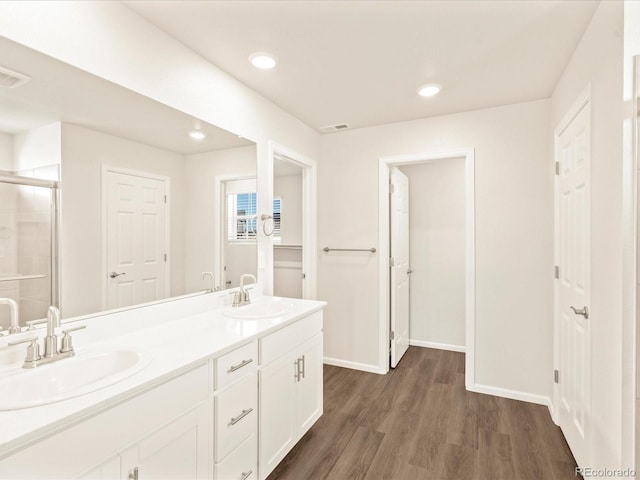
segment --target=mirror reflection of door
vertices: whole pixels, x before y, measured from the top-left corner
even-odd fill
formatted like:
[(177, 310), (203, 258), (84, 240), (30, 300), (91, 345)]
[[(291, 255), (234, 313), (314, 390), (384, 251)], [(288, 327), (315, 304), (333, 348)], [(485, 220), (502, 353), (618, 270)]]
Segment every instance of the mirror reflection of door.
[(246, 273), (256, 276), (257, 238), (257, 183), (255, 178), (243, 179), (227, 180), (224, 184), (224, 197), (225, 197), (223, 218), (226, 218), (223, 246), (223, 276), (222, 280), (225, 288), (238, 287), (240, 276)]
[(168, 243), (169, 233), (166, 219), (168, 184), (168, 179), (148, 174), (111, 170), (107, 170), (105, 174), (106, 214), (106, 271), (104, 275), (108, 276), (106, 292), (106, 309), (129, 307), (136, 304), (150, 302), (165, 298), (168, 294)]
[(303, 288), (303, 219), (303, 168), (299, 165), (283, 156), (274, 156), (274, 203), (273, 208), (275, 227), (273, 236), (274, 254), (274, 295), (293, 298), (303, 298)]

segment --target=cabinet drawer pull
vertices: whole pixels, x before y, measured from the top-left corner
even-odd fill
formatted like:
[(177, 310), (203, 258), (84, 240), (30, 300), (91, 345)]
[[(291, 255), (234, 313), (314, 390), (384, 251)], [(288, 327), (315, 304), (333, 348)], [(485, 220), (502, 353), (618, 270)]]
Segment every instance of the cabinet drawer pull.
[(246, 416), (253, 411), (253, 408), (250, 408), (246, 410), (242, 410), (241, 414), (239, 416), (232, 418), (231, 418), (229, 426), (230, 425), (234, 425), (237, 423)]
[(302, 366), (302, 368), (301, 372), (302, 378), (305, 378), (306, 363), (305, 356), (304, 354), (301, 358)]
[(253, 472), (254, 471), (250, 470), (247, 472), (242, 472), (240, 480), (245, 480), (251, 476)]
[(128, 476), (128, 480), (138, 480), (138, 474), (139, 472), (138, 467), (133, 468), (135, 469), (130, 470)]
[(240, 364), (232, 366), (229, 368), (228, 373), (232, 373), (249, 364), (253, 362), (253, 359), (249, 359), (247, 360), (242, 360), (242, 362)]

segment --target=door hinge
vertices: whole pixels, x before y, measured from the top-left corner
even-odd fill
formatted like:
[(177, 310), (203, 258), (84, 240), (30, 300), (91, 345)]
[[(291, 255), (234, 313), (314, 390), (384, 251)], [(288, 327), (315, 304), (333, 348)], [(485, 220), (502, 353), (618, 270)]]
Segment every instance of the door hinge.
[(168, 257), (166, 253), (164, 255), (164, 261), (166, 262), (167, 261), (167, 257)]
[(395, 333), (394, 331), (390, 331), (390, 340), (394, 340), (395, 338)]
[(559, 176), (560, 172), (560, 164), (559, 162), (555, 162), (555, 175), (558, 176)]
[(554, 277), (555, 279), (559, 279), (560, 277), (560, 267), (556, 265), (554, 268)]
[(395, 261), (393, 257), (390, 257), (389, 259), (389, 263), (390, 267), (396, 266), (395, 265)]
[(167, 204), (167, 195), (164, 195), (164, 203)]
[(395, 192), (395, 188), (394, 184), (389, 184), (389, 193), (392, 194)]
[(554, 383), (559, 383), (559, 372), (556, 368), (556, 370), (554, 370)]

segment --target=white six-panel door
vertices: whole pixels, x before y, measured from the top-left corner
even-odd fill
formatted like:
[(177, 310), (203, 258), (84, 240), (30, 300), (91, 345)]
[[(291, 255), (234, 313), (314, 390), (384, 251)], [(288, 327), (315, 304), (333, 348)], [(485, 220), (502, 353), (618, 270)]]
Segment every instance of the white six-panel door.
[(106, 191), (106, 229), (104, 241), (106, 241), (106, 272), (103, 272), (107, 280), (106, 297), (106, 308), (113, 309), (158, 300), (168, 296), (166, 246), (166, 185), (164, 180), (110, 171), (106, 171), (105, 187)]
[(557, 152), (559, 163), (558, 185), (559, 243), (558, 313), (559, 323), (558, 390), (559, 406), (558, 421), (579, 467), (588, 466), (588, 438), (590, 398), (590, 324), (593, 320), (588, 314), (590, 303), (590, 154), (589, 102), (580, 111), (560, 134), (557, 140)]
[(391, 367), (395, 368), (409, 346), (409, 276), (410, 272), (409, 259), (409, 182), (408, 177), (395, 167), (390, 167), (390, 179), (392, 187), (390, 198), (390, 236), (391, 256), (394, 264), (390, 267), (391, 330), (393, 338), (391, 340)]

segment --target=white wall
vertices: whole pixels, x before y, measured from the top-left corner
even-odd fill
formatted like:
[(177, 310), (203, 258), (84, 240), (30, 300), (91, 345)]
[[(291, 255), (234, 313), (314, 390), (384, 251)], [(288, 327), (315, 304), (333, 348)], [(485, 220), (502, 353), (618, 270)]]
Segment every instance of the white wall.
[(62, 306), (65, 317), (85, 314), (102, 310), (102, 165), (125, 168), (170, 177), (170, 236), (171, 296), (184, 293), (184, 159), (181, 155), (67, 123), (62, 125), (62, 209), (61, 248)]
[[(250, 176), (255, 177), (257, 165), (255, 145), (212, 152), (185, 156), (185, 183), (190, 186), (186, 191), (184, 218), (185, 234), (185, 287), (188, 292), (208, 288), (208, 280), (202, 280), (201, 275), (203, 271), (219, 272), (215, 253), (218, 243), (216, 237), (215, 220), (220, 212), (220, 199), (215, 192), (216, 177), (231, 176), (245, 177)], [(234, 254), (228, 261), (237, 266), (236, 270), (245, 273), (256, 273), (257, 255), (255, 245), (241, 245), (236, 250), (241, 250), (238, 259)], [(226, 288), (221, 282), (220, 274), (216, 274), (217, 285)], [(238, 285), (239, 276), (233, 273), (234, 285)]]
[[(298, 175), (282, 175), (274, 178), (274, 197), (281, 197), (281, 245), (302, 245), (302, 173)], [(274, 246), (274, 295), (295, 298), (302, 298), (302, 250), (288, 249), (282, 249)]]
[[(296, 118), (230, 76), (119, 2), (33, 1), (0, 1), (0, 35), (76, 67), (106, 79), (208, 122), (257, 142), (258, 172), (258, 207), (261, 212), (271, 211), (272, 192), (264, 185), (269, 185), (271, 170), (268, 141), (272, 140), (312, 159), (318, 159), (319, 135)], [(272, 251), (270, 241), (260, 238), (260, 254), (259, 275), (267, 293), (271, 291)]]
[(465, 158), (454, 158), (424, 164), (401, 166), (400, 170), (409, 178), (410, 267), (412, 271), (410, 287), (410, 340), (415, 345), (434, 344), (465, 347)]
[(621, 370), (622, 354), (621, 349), (622, 259), (622, 110), (623, 6), (621, 2), (602, 2), (599, 7), (554, 91), (551, 101), (551, 135), (580, 93), (590, 84), (591, 91), (591, 300), (589, 321), (591, 328), (591, 385), (590, 452), (591, 466), (615, 467), (621, 464)]
[[(475, 147), (476, 231), (476, 383), (531, 394), (533, 400), (544, 401), (551, 395), (553, 291), (550, 276), (553, 269), (553, 167), (549, 157), (548, 100), (525, 103), (338, 133), (322, 137), (318, 177), (319, 246), (366, 248), (378, 247), (378, 161), (380, 157), (419, 153), (437, 153)], [(344, 255), (322, 254), (319, 259), (319, 297), (330, 300), (325, 315), (325, 353), (327, 357), (360, 364), (373, 370), (385, 366), (378, 364), (378, 257), (370, 254)]]
[(59, 165), (61, 162), (61, 123), (57, 122), (42, 127), (14, 135), (13, 140), (13, 171), (23, 171), (53, 165)]
[(0, 170), (9, 171), (13, 171), (13, 135), (11, 134), (0, 132)]

